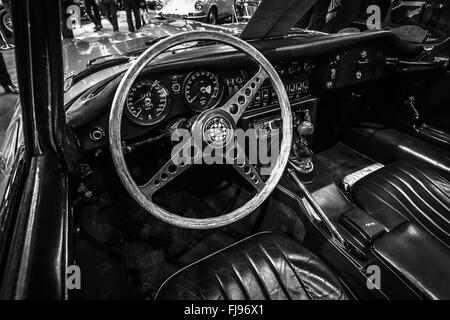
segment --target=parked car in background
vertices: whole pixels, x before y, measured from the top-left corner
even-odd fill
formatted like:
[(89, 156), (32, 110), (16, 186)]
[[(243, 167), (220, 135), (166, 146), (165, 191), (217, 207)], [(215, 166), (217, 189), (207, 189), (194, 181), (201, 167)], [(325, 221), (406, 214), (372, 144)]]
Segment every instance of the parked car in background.
[(164, 1), (157, 1), (155, 5), (155, 9), (159, 15), (163, 17), (176, 18), (195, 20), (212, 24), (218, 24), (219, 22), (232, 17), (234, 12), (233, 7), (235, 0), (166, 0)]
[(143, 3), (145, 3), (145, 7), (149, 9), (150, 10), (157, 10), (157, 5), (159, 6), (163, 4), (163, 2), (159, 0), (144, 0)]

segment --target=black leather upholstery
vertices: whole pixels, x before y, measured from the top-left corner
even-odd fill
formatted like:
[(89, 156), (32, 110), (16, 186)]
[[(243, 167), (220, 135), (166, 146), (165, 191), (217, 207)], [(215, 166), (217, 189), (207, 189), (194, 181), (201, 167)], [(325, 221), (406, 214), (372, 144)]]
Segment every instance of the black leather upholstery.
[(412, 222), (407, 222), (387, 233), (375, 241), (373, 247), (373, 252), (392, 270), (399, 275), (418, 293), (420, 297), (427, 299), (450, 299), (450, 256), (448, 248)]
[(219, 299), (232, 300), (250, 299), (255, 300), (274, 300), (293, 299), (314, 300), (329, 299), (336, 300), (349, 298), (346, 291), (340, 282), (327, 266), (309, 251), (293, 240), (284, 235), (276, 233), (261, 233), (235, 244), (197, 262), (173, 275), (163, 284), (158, 293), (156, 299), (165, 300), (215, 300)]
[(446, 172), (421, 164), (411, 163), (397, 163), (378, 170), (357, 182), (352, 189), (352, 197), (359, 206), (385, 225), (389, 231), (406, 221), (414, 221), (449, 248), (450, 245), (450, 175)]

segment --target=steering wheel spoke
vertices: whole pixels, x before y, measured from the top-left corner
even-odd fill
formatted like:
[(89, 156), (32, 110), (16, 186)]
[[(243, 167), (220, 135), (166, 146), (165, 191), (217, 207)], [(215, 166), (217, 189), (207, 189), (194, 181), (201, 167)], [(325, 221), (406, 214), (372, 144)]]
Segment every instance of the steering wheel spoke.
[(261, 177), (258, 171), (255, 166), (251, 163), (245, 153), (245, 150), (240, 144), (236, 143), (234, 157), (230, 158), (234, 158), (232, 166), (240, 175), (248, 181), (257, 192), (259, 192), (264, 188), (265, 184), (264, 180)]
[(144, 185), (139, 187), (146, 197), (152, 199), (155, 193), (162, 188), (168, 184), (185, 171), (191, 166), (191, 164), (182, 162), (174, 161), (174, 158), (172, 158)]
[(230, 114), (236, 125), (239, 120), (250, 104), (253, 100), (256, 94), (264, 82), (265, 80), (269, 78), (265, 70), (260, 67), (257, 73), (236, 93), (225, 105), (220, 108)]
[(255, 166), (249, 163), (247, 157), (244, 162), (238, 163), (240, 162), (238, 162), (232, 165), (238, 173), (248, 181), (257, 192), (259, 192), (264, 188), (265, 184), (265, 183), (260, 176)]

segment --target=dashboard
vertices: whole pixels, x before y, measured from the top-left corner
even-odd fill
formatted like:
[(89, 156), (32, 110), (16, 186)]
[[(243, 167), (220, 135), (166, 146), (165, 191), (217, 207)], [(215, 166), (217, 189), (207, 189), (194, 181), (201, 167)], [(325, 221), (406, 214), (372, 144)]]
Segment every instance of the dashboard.
[[(233, 97), (254, 74), (257, 69), (245, 68), (234, 70), (225, 70), (217, 69), (200, 69), (188, 72), (170, 73), (158, 73), (139, 77), (133, 85), (126, 99), (124, 116), (123, 136), (132, 138), (140, 136), (151, 130), (160, 129), (172, 121), (184, 117), (191, 117), (204, 111), (220, 106)], [(282, 78), (291, 102), (291, 105), (308, 98), (311, 94), (311, 85), (314, 65), (310, 59), (306, 61), (296, 61), (282, 62), (275, 65), (277, 71)], [(268, 79), (261, 87), (247, 109), (246, 114), (253, 114), (278, 108), (278, 98)], [(83, 148), (88, 149), (96, 147), (100, 144), (106, 143), (107, 117), (102, 117), (92, 124), (88, 137), (81, 139)]]
[[(153, 131), (163, 131), (170, 123), (182, 118), (189, 118), (206, 110), (220, 106), (232, 97), (256, 72), (256, 67), (249, 60), (233, 54), (218, 53), (208, 55), (207, 48), (199, 48), (200, 54), (189, 53), (185, 61), (180, 57), (174, 57), (174, 63), (168, 62), (157, 69), (144, 71), (135, 82), (126, 98), (125, 115), (122, 125), (122, 136), (124, 140), (136, 139), (146, 135)], [(314, 107), (322, 94), (327, 94), (340, 89), (380, 79), (391, 72), (386, 66), (385, 59), (392, 56), (396, 48), (380, 41), (370, 41), (359, 44), (355, 42), (351, 45), (339, 42), (340, 46), (328, 46), (330, 52), (326, 52), (316, 45), (312, 46), (307, 55), (289, 48), (284, 54), (283, 50), (270, 47), (266, 55), (272, 63), (283, 81), (293, 109), (297, 106), (312, 112), (313, 105), (303, 102), (315, 100)], [(105, 107), (105, 112), (85, 125), (73, 130), (83, 151), (108, 145), (107, 133), (108, 129), (109, 108)], [(272, 87), (270, 81), (266, 80), (247, 109), (243, 118), (257, 122), (272, 112), (279, 110), (277, 96)], [(287, 46), (292, 40), (283, 42)], [(227, 54), (226, 58), (220, 55)]]

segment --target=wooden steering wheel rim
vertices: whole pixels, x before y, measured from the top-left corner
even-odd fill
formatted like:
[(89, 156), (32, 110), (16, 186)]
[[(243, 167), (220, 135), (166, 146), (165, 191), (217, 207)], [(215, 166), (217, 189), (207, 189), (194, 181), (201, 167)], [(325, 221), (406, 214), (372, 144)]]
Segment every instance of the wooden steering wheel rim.
[[(216, 31), (190, 31), (171, 36), (156, 43), (146, 50), (133, 64), (124, 75), (115, 94), (111, 109), (109, 121), (109, 134), (110, 150), (115, 167), (121, 181), (126, 189), (136, 202), (149, 213), (161, 220), (178, 227), (193, 229), (211, 229), (225, 226), (233, 223), (247, 216), (261, 205), (271, 194), (281, 179), (288, 162), (291, 147), (293, 126), (292, 125), (292, 116), (289, 99), (281, 79), (271, 63), (255, 48), (246, 42), (234, 36)], [(121, 125), (126, 99), (131, 88), (136, 79), (145, 67), (163, 52), (178, 45), (189, 42), (202, 41), (204, 40), (215, 41), (229, 45), (245, 53), (266, 72), (278, 97), (281, 110), (282, 126), (282, 140), (279, 155), (271, 174), (264, 187), (251, 199), (241, 207), (229, 213), (220, 216), (202, 219), (183, 217), (172, 213), (162, 208), (146, 197), (132, 177), (127, 166), (122, 149)]]

